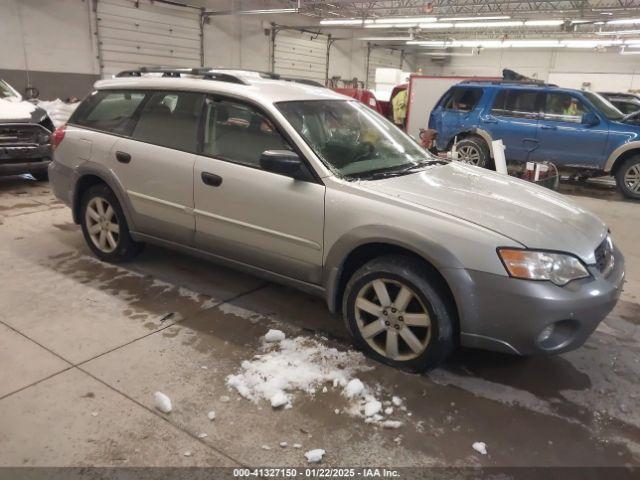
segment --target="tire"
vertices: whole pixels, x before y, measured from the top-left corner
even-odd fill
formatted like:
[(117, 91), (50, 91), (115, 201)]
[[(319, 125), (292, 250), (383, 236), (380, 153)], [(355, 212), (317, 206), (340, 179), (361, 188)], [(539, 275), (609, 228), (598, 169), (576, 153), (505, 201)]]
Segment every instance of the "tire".
[[(454, 310), (437, 277), (429, 273), (423, 264), (410, 257), (398, 255), (389, 255), (372, 260), (356, 271), (348, 282), (343, 297), (343, 316), (354, 345), (376, 360), (404, 370), (419, 372), (438, 366), (450, 355), (456, 344), (454, 324), (455, 320)], [(380, 301), (377, 293), (380, 283), (384, 284), (388, 299)], [(410, 294), (410, 299), (406, 307), (401, 306)], [(394, 349), (394, 336), (398, 346)], [(412, 314), (411, 325), (407, 318)], [(403, 289), (407, 295), (402, 295)]]
[(631, 199), (640, 200), (640, 155), (637, 155), (625, 160), (617, 170), (615, 176), (617, 186), (623, 195)]
[(32, 177), (37, 181), (41, 182), (48, 181), (49, 177), (48, 176), (48, 171), (46, 170), (42, 170), (44, 171), (40, 171), (31, 173)]
[(458, 160), (462, 162), (480, 167), (487, 168), (491, 167), (491, 159), (489, 149), (485, 141), (480, 138), (471, 136), (464, 138), (457, 143), (456, 148), (458, 155)]
[(110, 188), (103, 183), (90, 187), (84, 194), (81, 201), (81, 216), (80, 220), (83, 233), (86, 243), (97, 257), (105, 262), (117, 263), (131, 260), (141, 252), (143, 244), (135, 241), (131, 238), (124, 213), (116, 197)]

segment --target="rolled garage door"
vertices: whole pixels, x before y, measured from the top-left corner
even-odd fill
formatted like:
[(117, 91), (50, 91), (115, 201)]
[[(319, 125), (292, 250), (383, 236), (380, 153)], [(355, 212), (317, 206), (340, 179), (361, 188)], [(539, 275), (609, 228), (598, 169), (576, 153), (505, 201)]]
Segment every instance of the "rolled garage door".
[(103, 77), (109, 77), (123, 70), (138, 68), (142, 66), (196, 67), (201, 65), (200, 14), (197, 9), (153, 2), (149, 0), (98, 0), (96, 14), (97, 22), (98, 44), (101, 62), (101, 70)]
[(301, 78), (316, 81), (324, 85), (326, 72), (327, 36), (319, 34), (318, 35), (291, 30), (281, 30), (276, 33), (274, 48), (274, 72), (284, 76)]

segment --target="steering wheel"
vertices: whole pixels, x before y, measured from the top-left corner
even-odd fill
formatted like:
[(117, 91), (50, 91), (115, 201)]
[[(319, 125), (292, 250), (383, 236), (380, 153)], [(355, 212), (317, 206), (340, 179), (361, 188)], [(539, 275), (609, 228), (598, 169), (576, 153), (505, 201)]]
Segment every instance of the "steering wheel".
[(356, 154), (350, 163), (353, 163), (364, 160), (372, 156), (375, 151), (375, 147), (372, 143), (368, 141), (364, 141), (358, 145), (356, 150)]

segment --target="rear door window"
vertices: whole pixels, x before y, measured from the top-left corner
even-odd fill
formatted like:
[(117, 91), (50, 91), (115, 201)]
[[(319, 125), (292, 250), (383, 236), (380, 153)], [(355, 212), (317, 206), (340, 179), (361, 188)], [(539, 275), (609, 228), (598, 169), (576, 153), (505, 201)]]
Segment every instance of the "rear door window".
[(204, 98), (203, 94), (191, 92), (171, 92), (162, 91), (151, 93), (149, 100), (145, 103), (131, 136), (135, 140), (193, 153), (197, 153), (198, 123)]
[(445, 101), (444, 108), (449, 110), (464, 111), (470, 111), (474, 109), (482, 96), (482, 89), (469, 87), (454, 87), (448, 97)]
[(98, 130), (121, 135), (129, 135), (132, 128), (135, 122), (134, 117), (137, 110), (147, 95), (143, 92), (123, 91), (98, 91), (91, 96), (80, 105), (75, 113), (70, 120), (70, 123)]
[(520, 117), (531, 118), (537, 115), (538, 111), (537, 106), (540, 92), (536, 91), (532, 91), (511, 89), (504, 89), (499, 92), (495, 99), (491, 113), (498, 116)]

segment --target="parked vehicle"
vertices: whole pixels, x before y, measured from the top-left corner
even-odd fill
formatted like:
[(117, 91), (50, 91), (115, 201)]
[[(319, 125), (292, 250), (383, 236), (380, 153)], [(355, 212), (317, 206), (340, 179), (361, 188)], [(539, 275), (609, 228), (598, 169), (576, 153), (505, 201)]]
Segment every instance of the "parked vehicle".
[(457, 152), (464, 160), (478, 166), (491, 166), (491, 143), (492, 139), (501, 139), (506, 147), (505, 153), (508, 160), (519, 162), (534, 161), (551, 161), (560, 168), (576, 170), (583, 175), (598, 175), (609, 174), (615, 177), (618, 189), (629, 198), (640, 199), (640, 125), (626, 121), (626, 116), (598, 93), (562, 88), (547, 84), (495, 81), (491, 82), (469, 81), (455, 85), (440, 99), (430, 116), (429, 127), (438, 131), (437, 148), (441, 150), (450, 149), (454, 141), (458, 140)]
[(559, 353), (579, 347), (618, 301), (624, 277), (624, 259), (601, 220), (554, 192), (495, 172), (437, 158), (369, 107), (329, 90), (248, 76), (238, 71), (193, 70), (200, 78), (178, 78), (173, 70), (165, 71), (167, 78), (119, 78), (97, 82), (95, 91), (78, 107), (67, 125), (54, 132), (54, 161), (49, 168), (54, 193), (71, 207), (75, 222), (80, 224), (87, 243), (97, 257), (108, 262), (131, 260), (146, 241), (188, 252), (323, 296), (332, 312), (341, 311), (354, 343), (376, 359), (398, 367), (421, 370), (441, 363), (458, 344), (523, 355)]
[(600, 94), (608, 100), (617, 108), (624, 114), (627, 115), (640, 111), (640, 97), (634, 94), (605, 92), (600, 92)]
[(54, 127), (52, 122), (45, 111), (30, 102), (23, 100), (22, 96), (4, 80), (0, 79), (0, 175), (15, 175), (29, 173), (38, 180), (43, 181), (47, 179), (47, 168), (51, 158), (51, 152), (50, 137)]

